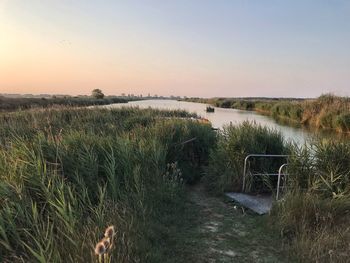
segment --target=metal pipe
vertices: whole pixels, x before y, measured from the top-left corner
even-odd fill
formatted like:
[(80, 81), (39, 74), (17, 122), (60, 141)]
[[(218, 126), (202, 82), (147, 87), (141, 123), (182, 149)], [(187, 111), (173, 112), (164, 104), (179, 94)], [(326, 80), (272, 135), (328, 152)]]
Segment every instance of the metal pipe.
[(289, 157), (289, 155), (285, 155), (271, 154), (250, 154), (246, 156), (244, 162), (243, 178), (242, 183), (242, 192), (245, 192), (246, 177), (247, 167), (247, 162), (250, 157), (275, 157), (284, 158)]
[(170, 145), (173, 147), (186, 144), (187, 143), (194, 141), (198, 138), (196, 137), (194, 137), (190, 139), (183, 142), (172, 144), (174, 145)]
[(250, 156), (249, 154), (248, 157), (247, 155), (244, 161), (244, 166), (243, 177), (242, 188), (242, 192), (245, 192), (245, 181), (246, 171), (246, 167), (247, 161)]
[(280, 199), (279, 198), (280, 182), (283, 168), (287, 166), (288, 164), (286, 163), (282, 165), (281, 165), (279, 169), (278, 176), (277, 188), (276, 195), (276, 200)]

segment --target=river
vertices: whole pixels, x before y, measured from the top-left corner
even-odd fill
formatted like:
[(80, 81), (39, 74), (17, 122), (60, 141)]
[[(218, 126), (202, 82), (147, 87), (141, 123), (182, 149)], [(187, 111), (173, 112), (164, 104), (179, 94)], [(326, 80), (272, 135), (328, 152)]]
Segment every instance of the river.
[(214, 128), (221, 128), (227, 124), (239, 124), (246, 120), (280, 131), (287, 141), (293, 141), (299, 145), (303, 144), (313, 136), (317, 134), (324, 137), (335, 136), (335, 133), (322, 133), (301, 127), (294, 127), (281, 124), (277, 122), (271, 117), (255, 113), (256, 112), (232, 109), (219, 108), (215, 107), (215, 112), (211, 113), (207, 113), (206, 110), (207, 104), (171, 100), (142, 100), (140, 101), (133, 101), (126, 104), (114, 104), (104, 106), (106, 107), (132, 107), (166, 109), (174, 110), (179, 109), (195, 113), (200, 116), (209, 120)]

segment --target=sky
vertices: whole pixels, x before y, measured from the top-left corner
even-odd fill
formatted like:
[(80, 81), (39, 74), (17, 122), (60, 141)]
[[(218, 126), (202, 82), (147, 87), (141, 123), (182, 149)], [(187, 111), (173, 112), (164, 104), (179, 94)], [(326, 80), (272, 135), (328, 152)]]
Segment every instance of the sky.
[(99, 88), (107, 95), (134, 94), (146, 94), (210, 97), (262, 96), (267, 97), (315, 97), (328, 92), (350, 97), (350, 0), (157, 0), (73, 0), (0, 0), (0, 93), (65, 94), (90, 94), (92, 89)]

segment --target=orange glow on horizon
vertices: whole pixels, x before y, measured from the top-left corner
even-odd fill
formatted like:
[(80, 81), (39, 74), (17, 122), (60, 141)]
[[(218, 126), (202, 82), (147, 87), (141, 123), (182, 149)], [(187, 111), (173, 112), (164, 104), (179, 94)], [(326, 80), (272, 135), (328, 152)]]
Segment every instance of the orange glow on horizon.
[[(102, 5), (95, 1), (68, 3), (64, 1), (52, 0), (49, 5), (46, 1), (34, 0), (30, 3), (17, 0), (0, 0), (0, 93), (67, 94), (73, 95), (88, 94), (95, 88), (100, 88), (108, 95), (118, 95), (122, 93), (194, 96), (205, 97), (226, 96), (317, 96), (322, 93), (333, 92), (349, 96), (350, 67), (347, 49), (350, 38), (342, 20), (333, 21), (334, 25), (321, 32), (307, 14), (299, 19), (296, 26), (287, 19), (295, 18), (295, 14), (281, 4), (279, 11), (287, 17), (261, 12), (259, 3), (253, 2), (242, 6), (233, 0), (221, 5), (204, 3), (200, 5), (188, 2), (193, 11), (203, 10), (203, 12), (188, 12), (187, 8), (175, 1), (167, 4), (162, 1), (146, 4), (141, 1), (137, 5), (127, 2), (112, 1)], [(346, 12), (336, 5), (334, 9), (344, 19)], [(315, 21), (323, 23), (321, 17), (315, 17)], [(263, 30), (259, 30), (261, 24), (265, 26)], [(169, 6), (175, 7), (170, 13)], [(250, 15), (254, 11), (254, 19)], [(241, 16), (241, 11), (246, 14)]]

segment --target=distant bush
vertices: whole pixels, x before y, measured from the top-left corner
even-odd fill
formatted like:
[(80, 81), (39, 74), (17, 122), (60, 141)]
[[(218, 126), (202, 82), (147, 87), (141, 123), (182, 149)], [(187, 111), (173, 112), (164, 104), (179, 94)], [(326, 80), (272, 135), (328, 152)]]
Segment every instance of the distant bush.
[(237, 100), (237, 101), (233, 103), (232, 108), (244, 110), (254, 110), (255, 108), (255, 103), (252, 101), (241, 100)]
[(298, 102), (281, 102), (274, 104), (271, 108), (271, 112), (273, 117), (276, 118), (286, 118), (293, 121), (296, 121), (300, 122), (302, 118), (303, 110), (300, 103)]
[(327, 94), (323, 94), (317, 98), (317, 102), (323, 105), (330, 105), (335, 104), (333, 103), (339, 99), (340, 98), (330, 93), (325, 93)]
[(329, 129), (334, 129), (341, 132), (349, 132), (347, 116), (350, 115), (350, 98), (346, 97), (338, 97), (330, 94), (326, 94), (319, 97), (318, 99), (305, 102), (303, 105), (304, 112), (303, 113), (302, 122), (318, 128)]
[(267, 102), (260, 101), (256, 102), (255, 106), (255, 110), (260, 111), (266, 113), (272, 112), (271, 111), (272, 108), (275, 104), (275, 102)]
[(230, 100), (226, 99), (227, 100), (219, 101), (218, 101), (216, 105), (217, 107), (228, 108), (232, 108), (233, 102), (234, 101)]
[(337, 116), (335, 121), (337, 129), (343, 132), (349, 132), (350, 130), (350, 113), (343, 113), (338, 116)]
[(92, 89), (92, 92), (91, 96), (96, 99), (102, 99), (104, 98), (104, 94), (101, 89), (94, 89), (93, 91)]
[(335, 120), (333, 119), (337, 116), (336, 115), (334, 112), (323, 110), (325, 111), (321, 111), (318, 117), (318, 121), (317, 125), (321, 128), (326, 128), (331, 129), (329, 128), (334, 128), (334, 124)]

